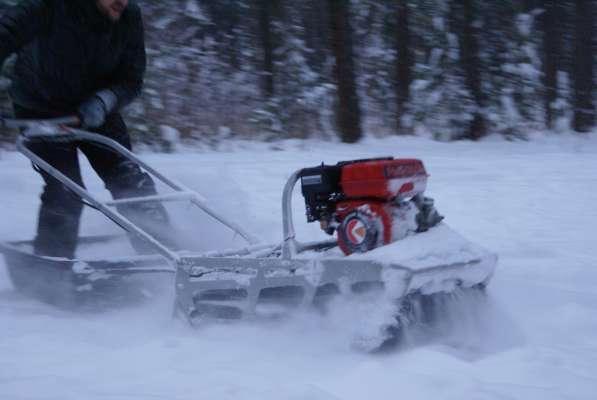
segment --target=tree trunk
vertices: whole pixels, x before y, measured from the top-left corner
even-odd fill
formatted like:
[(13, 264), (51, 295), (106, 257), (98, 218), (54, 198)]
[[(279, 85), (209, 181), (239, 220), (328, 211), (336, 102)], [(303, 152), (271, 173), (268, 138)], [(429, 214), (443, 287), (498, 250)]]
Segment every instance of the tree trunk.
[(274, 96), (274, 69), (273, 50), (274, 46), (271, 31), (272, 9), (272, 5), (270, 0), (259, 0), (259, 33), (262, 50), (262, 67), (261, 71), (262, 75), (262, 93), (264, 97), (268, 99)]
[(348, 143), (353, 143), (358, 141), (362, 137), (361, 124), (361, 116), (355, 76), (352, 43), (352, 33), (349, 18), (349, 2), (345, 0), (328, 0), (330, 11), (330, 20), (332, 49), (335, 59), (334, 74), (337, 85), (338, 99), (337, 122), (342, 141)]
[(560, 33), (558, 27), (558, 0), (544, 0), (545, 11), (543, 17), (543, 22), (544, 70), (544, 80), (543, 78), (544, 92), (545, 120), (546, 127), (550, 129), (553, 127), (553, 105), (557, 98), (558, 94), (558, 77), (560, 50)]
[(573, 123), (574, 130), (578, 132), (587, 132), (591, 130), (595, 123), (595, 111), (592, 98), (594, 85), (593, 78), (592, 28), (593, 20), (591, 0), (575, 0), (575, 52), (573, 62), (573, 77), (574, 85), (573, 106), (574, 110)]
[(477, 109), (474, 113), (473, 118), (469, 126), (469, 131), (464, 135), (467, 139), (478, 140), (486, 134), (486, 126), (485, 119), (483, 115), (484, 100), (481, 85), (479, 51), (477, 38), (478, 36), (477, 29), (474, 24), (475, 16), (475, 0), (462, 0), (464, 16), (464, 23), (461, 46), (461, 55), (464, 69), (464, 73), (466, 86), (473, 99)]
[(403, 119), (407, 113), (407, 109), (410, 98), (410, 88), (412, 81), (412, 68), (413, 62), (412, 45), (410, 36), (408, 0), (397, 0), (396, 29), (397, 71), (396, 84), (397, 116), (398, 128), (399, 132), (404, 128)]

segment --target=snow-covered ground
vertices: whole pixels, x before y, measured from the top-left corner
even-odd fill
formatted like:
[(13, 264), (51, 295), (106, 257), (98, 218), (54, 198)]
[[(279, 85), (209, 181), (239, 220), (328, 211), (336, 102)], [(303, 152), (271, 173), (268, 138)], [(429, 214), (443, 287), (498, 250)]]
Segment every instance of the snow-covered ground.
[[(214, 207), (247, 226), (267, 241), (278, 241), (281, 234), (280, 192), (288, 176), (297, 168), (346, 159), (390, 155), (423, 158), (431, 175), (428, 191), (452, 228), (501, 256), (498, 270), (489, 288), (490, 304), (476, 310), (486, 315), (482, 320), (465, 321), (455, 330), (456, 336), (385, 355), (366, 355), (352, 350), (342, 322), (357, 323), (339, 317), (330, 322), (304, 315), (287, 321), (258, 324), (242, 323), (194, 330), (170, 317), (170, 298), (145, 306), (95, 315), (68, 314), (22, 296), (14, 290), (0, 260), (0, 399), (381, 399), (594, 399), (597, 392), (597, 281), (597, 137), (593, 136), (565, 136), (539, 137), (530, 142), (505, 142), (495, 138), (478, 143), (438, 143), (419, 138), (368, 139), (354, 146), (312, 141), (269, 144), (226, 142), (219, 151), (184, 151), (178, 154), (143, 154), (144, 158), (169, 175), (202, 193)], [(19, 153), (0, 153), (0, 240), (25, 239), (33, 236), (41, 181)], [(111, 225), (87, 210), (83, 228), (85, 233), (105, 232)], [(207, 233), (210, 223), (202, 218), (194, 234), (207, 249), (220, 242), (219, 237)], [(299, 224), (299, 235), (321, 236), (316, 226)], [(96, 177), (87, 172), (87, 186), (106, 195)], [(302, 204), (298, 194), (295, 201), (296, 219), (302, 222)]]

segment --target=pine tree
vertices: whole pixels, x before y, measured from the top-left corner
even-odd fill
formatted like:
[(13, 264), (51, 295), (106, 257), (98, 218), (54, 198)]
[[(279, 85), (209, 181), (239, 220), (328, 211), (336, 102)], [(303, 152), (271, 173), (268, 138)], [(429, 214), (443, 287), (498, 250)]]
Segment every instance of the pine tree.
[(357, 84), (359, 100), (362, 111), (362, 124), (365, 131), (374, 135), (394, 134), (396, 130), (396, 116), (397, 110), (395, 105), (396, 89), (395, 83), (396, 77), (396, 27), (395, 8), (393, 4), (376, 0), (354, 0), (350, 2), (351, 12), (351, 23), (353, 30), (355, 73)]
[(462, 67), (459, 37), (456, 28), (457, 24), (453, 17), (451, 5), (448, 0), (423, 0), (414, 11), (412, 20), (417, 43), (415, 69), (415, 79), (412, 84), (411, 107), (415, 132), (431, 133), (434, 138), (442, 140), (449, 140), (465, 136), (473, 119), (476, 107), (466, 86)]

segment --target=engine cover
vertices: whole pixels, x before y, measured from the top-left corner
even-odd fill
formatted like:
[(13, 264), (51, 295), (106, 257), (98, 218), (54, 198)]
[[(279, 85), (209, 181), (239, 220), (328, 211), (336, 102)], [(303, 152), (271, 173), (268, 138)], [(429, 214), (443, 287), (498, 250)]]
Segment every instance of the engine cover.
[(360, 162), (346, 165), (342, 167), (340, 185), (344, 194), (351, 198), (376, 198), (390, 200), (397, 197), (403, 199), (410, 198), (425, 191), (428, 176), (421, 160), (415, 159), (384, 159)]
[(319, 221), (322, 229), (329, 234), (337, 233), (339, 246), (345, 254), (367, 251), (403, 238), (411, 233), (424, 231), (439, 222), (443, 218), (435, 211), (432, 200), (423, 196), (426, 186), (428, 176), (421, 160), (415, 159), (394, 159), (389, 157), (383, 158), (358, 160), (341, 162), (335, 165), (321, 165), (316, 167), (303, 169), (300, 175), (308, 222)]

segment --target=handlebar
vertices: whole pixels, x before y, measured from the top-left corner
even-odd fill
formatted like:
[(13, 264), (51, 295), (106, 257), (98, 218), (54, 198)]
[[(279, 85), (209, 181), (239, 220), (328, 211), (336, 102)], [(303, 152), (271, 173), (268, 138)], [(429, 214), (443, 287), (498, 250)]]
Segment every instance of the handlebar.
[[(155, 248), (163, 255), (172, 260), (178, 260), (179, 256), (174, 253), (143, 230), (112, 209), (110, 204), (101, 202), (89, 193), (86, 189), (63, 174), (28, 148), (27, 143), (32, 140), (46, 140), (87, 142), (105, 146), (121, 156), (136, 164), (146, 172), (154, 177), (177, 193), (177, 198), (189, 200), (207, 214), (217, 220), (242, 237), (251, 245), (258, 244), (259, 240), (246, 231), (240, 226), (217, 213), (209, 207), (200, 195), (169, 179), (147, 164), (121, 144), (106, 136), (73, 128), (72, 125), (78, 125), (80, 121), (77, 117), (67, 115), (67, 117), (45, 120), (21, 120), (4, 118), (0, 117), (0, 127), (20, 128), (25, 130), (17, 139), (17, 149), (33, 162), (38, 167), (59, 181), (69, 189), (95, 207), (126, 230), (139, 236)], [(159, 195), (154, 197), (148, 195), (145, 199), (161, 201), (168, 201), (168, 197)], [(128, 201), (146, 201), (142, 198), (135, 198)]]
[(76, 116), (67, 116), (63, 117), (50, 119), (16, 119), (0, 117), (0, 127), (3, 128), (27, 129), (36, 128), (53, 127), (72, 126), (76, 126), (80, 125), (80, 119)]

